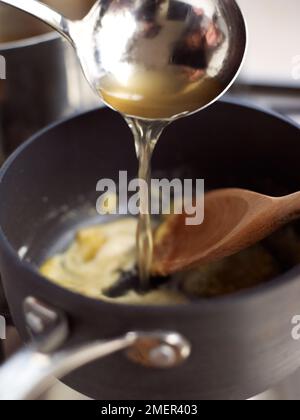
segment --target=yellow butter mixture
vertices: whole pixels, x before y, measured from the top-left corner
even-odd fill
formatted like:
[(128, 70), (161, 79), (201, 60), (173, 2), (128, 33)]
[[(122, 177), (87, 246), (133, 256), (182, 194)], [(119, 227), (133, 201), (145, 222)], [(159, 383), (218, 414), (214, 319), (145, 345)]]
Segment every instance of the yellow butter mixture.
[(68, 249), (63, 253), (53, 256), (43, 264), (40, 270), (43, 275), (59, 285), (86, 296), (119, 303), (142, 304), (155, 304), (159, 305), (184, 303), (188, 300), (180, 293), (163, 287), (139, 295), (134, 289), (122, 296), (115, 298), (108, 298), (104, 292), (118, 281), (122, 273), (132, 271), (136, 264), (136, 236), (137, 220), (133, 218), (124, 218), (105, 224), (93, 226), (81, 229)]

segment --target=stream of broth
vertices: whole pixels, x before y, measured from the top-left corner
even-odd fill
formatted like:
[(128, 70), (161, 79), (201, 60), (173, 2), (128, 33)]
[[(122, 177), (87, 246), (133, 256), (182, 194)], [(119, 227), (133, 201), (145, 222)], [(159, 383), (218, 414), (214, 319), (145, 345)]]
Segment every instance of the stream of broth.
[[(101, 80), (99, 92), (106, 104), (118, 111), (124, 116), (133, 133), (137, 155), (139, 162), (139, 179), (146, 182), (140, 186), (140, 212), (137, 233), (137, 247), (139, 275), (142, 287), (147, 287), (150, 275), (153, 253), (153, 238), (151, 224), (150, 206), (151, 157), (156, 144), (162, 132), (169, 123), (179, 117), (199, 109), (215, 98), (220, 90), (220, 83), (214, 78), (204, 77), (201, 70), (176, 66), (165, 67), (164, 71), (151, 70), (136, 66), (134, 69), (127, 69), (118, 80), (113, 76), (108, 74)], [(146, 184), (148, 188), (142, 188)]]
[(126, 120), (133, 133), (136, 151), (139, 163), (138, 179), (140, 180), (139, 196), (140, 204), (140, 211), (137, 232), (137, 250), (139, 277), (141, 282), (141, 287), (145, 289), (147, 288), (150, 276), (153, 254), (153, 239), (151, 219), (151, 160), (154, 149), (159, 138), (163, 130), (168, 124), (168, 122), (159, 120), (155, 121), (150, 121), (134, 118), (127, 117)]

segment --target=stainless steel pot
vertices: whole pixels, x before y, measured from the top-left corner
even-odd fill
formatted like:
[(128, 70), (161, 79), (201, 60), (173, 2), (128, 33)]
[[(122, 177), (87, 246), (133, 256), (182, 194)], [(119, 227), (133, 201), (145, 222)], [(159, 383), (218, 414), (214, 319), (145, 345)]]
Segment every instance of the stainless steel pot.
[[(0, 154), (3, 160), (13, 149), (34, 132), (54, 121), (83, 109), (89, 109), (99, 104), (99, 100), (90, 88), (82, 75), (77, 59), (72, 49), (57, 33), (49, 32), (49, 27), (32, 17), (9, 6), (0, 5), (0, 53), (6, 60), (6, 80), (0, 80)], [(48, 0), (44, 2), (55, 8), (71, 18), (82, 18), (93, 5), (94, 0)]]

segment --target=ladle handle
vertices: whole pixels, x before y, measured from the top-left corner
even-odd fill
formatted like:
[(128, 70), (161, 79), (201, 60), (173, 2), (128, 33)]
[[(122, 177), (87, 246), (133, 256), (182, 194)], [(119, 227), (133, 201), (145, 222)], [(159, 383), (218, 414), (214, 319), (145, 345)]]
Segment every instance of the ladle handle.
[(39, 352), (35, 346), (24, 347), (9, 360), (0, 370), (0, 400), (31, 400), (37, 398), (47, 390), (55, 382), (55, 377), (59, 379), (76, 369), (90, 362), (126, 348), (132, 345), (136, 335), (129, 333), (122, 337), (113, 340), (105, 341), (97, 341), (91, 344), (81, 346), (68, 350), (58, 351), (52, 354), (47, 354)]
[(46, 5), (37, 0), (0, 0), (0, 2), (16, 8), (21, 10), (37, 18), (57, 31), (68, 40), (68, 41), (72, 43), (72, 40), (69, 33), (69, 20), (58, 12)]

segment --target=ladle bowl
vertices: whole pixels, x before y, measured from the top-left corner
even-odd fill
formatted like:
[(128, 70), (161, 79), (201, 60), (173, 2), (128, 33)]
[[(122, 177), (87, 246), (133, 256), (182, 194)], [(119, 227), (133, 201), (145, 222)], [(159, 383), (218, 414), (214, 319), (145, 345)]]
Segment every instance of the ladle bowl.
[[(73, 22), (37, 0), (0, 0), (4, 3), (18, 8), (37, 17), (61, 33), (75, 48), (85, 75), (90, 84), (108, 105), (128, 116), (140, 118), (170, 120), (202, 109), (221, 96), (232, 83), (237, 75), (244, 58), (247, 41), (245, 22), (239, 8), (234, 0), (134, 0), (130, 1), (98, 0), (84, 19)], [(161, 101), (156, 101), (159, 94)]]

